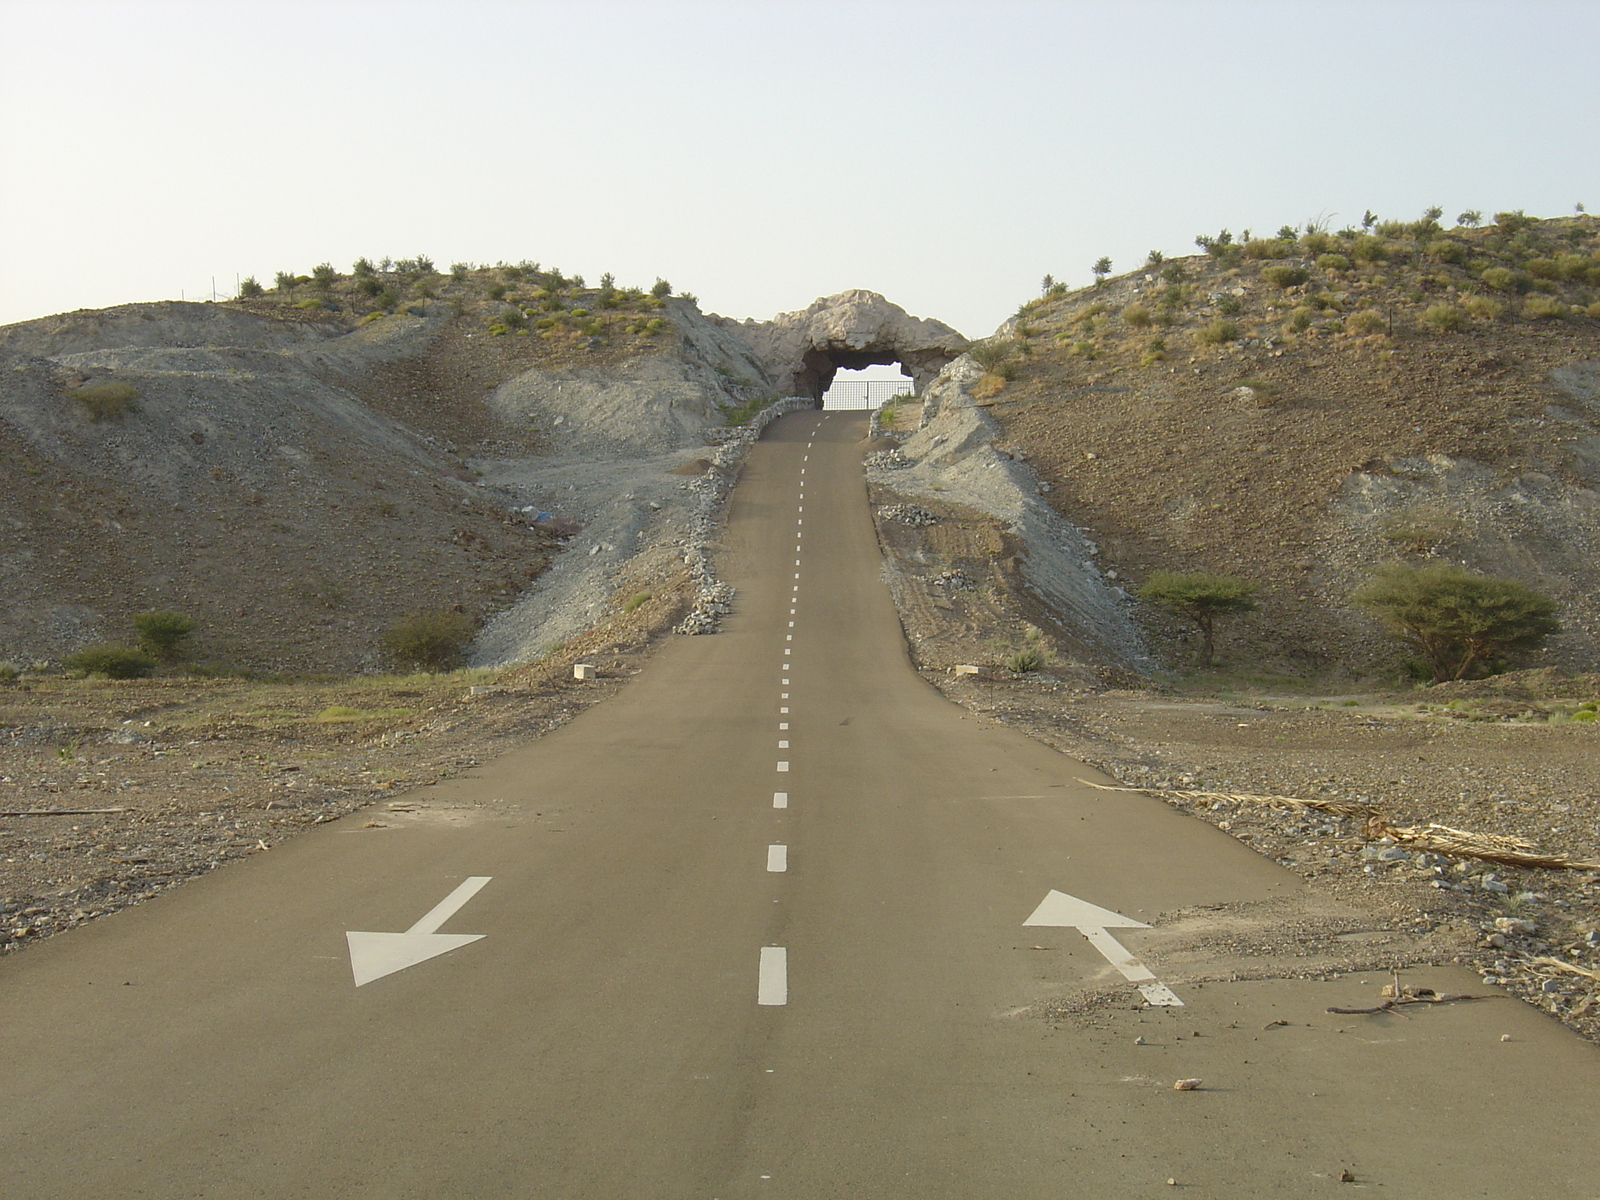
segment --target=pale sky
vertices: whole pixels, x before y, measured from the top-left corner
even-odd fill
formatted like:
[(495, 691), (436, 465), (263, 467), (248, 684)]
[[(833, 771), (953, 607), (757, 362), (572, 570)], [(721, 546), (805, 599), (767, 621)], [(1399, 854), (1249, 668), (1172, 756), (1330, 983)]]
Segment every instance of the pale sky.
[(1036, 292), (1045, 272), (1078, 286), (1101, 254), (1129, 270), (1151, 249), (1190, 254), (1195, 233), (1379, 216), (1413, 218), (1429, 205), (1553, 216), (1600, 205), (1600, 117), (1592, 62), (1600, 39), (1600, 1), (1580, 0), (1034, 2), (763, 0), (203, 1), (0, 0), (0, 324), (66, 310), (232, 290), (235, 277), (425, 253), (439, 264), (527, 260), (643, 286), (662, 276), (723, 315), (767, 317), (851, 286), (875, 289), (910, 310), (982, 337)]

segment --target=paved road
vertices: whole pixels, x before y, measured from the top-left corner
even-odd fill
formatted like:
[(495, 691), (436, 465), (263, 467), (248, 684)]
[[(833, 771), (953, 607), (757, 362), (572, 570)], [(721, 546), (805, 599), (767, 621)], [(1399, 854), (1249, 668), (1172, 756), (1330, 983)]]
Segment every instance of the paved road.
[[(1293, 1196), (1335, 1189), (1344, 1168), (1359, 1184), (1453, 1196), (1597, 1195), (1591, 1120), (1600, 1098), (1600, 1054), (1511, 1000), (1429, 1009), (1412, 1020), (1326, 1017), (1352, 990), (1292, 980), (1178, 986), (1182, 1007), (1143, 1007), (1135, 963), (1120, 971), (1076, 928), (1023, 926), (1052, 889), (1145, 922), (1179, 907), (1298, 895), (1298, 878), (1158, 802), (1082, 789), (1083, 766), (945, 702), (911, 671), (881, 572), (860, 475), (863, 417), (804, 413), (778, 421), (754, 452), (732, 505), (723, 572), (739, 589), (738, 611), (718, 636), (673, 640), (616, 699), (469, 776), (417, 792), (423, 810), (373, 829), (360, 813), (0, 964), (0, 1161), (11, 1200), (96, 1197), (540, 1197), (606, 1200), (1172, 1196)], [(1128, 1003), (1058, 1028), (1025, 1011), (1041, 999), (1117, 985)], [(483, 936), (356, 987), (348, 931), (413, 935), (354, 940), (368, 974), (441, 933)], [(1137, 958), (1140, 930), (1110, 931)], [(1435, 971), (1439, 986), (1460, 989), (1471, 977)], [(1204, 1077), (1199, 1091), (1172, 1091), (1178, 1077)]]

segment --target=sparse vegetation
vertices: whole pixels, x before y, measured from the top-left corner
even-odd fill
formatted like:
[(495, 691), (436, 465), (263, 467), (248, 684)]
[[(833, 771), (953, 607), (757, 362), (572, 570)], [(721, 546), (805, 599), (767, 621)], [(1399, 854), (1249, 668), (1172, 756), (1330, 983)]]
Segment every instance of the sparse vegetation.
[(1045, 661), (1044, 656), (1039, 650), (1032, 648), (1021, 648), (1010, 653), (1004, 660), (1004, 667), (1013, 673), (1024, 674), (1037, 671), (1043, 667)]
[(1201, 643), (1197, 656), (1197, 667), (1210, 667), (1214, 655), (1215, 625), (1218, 618), (1254, 610), (1255, 585), (1231, 576), (1206, 572), (1178, 572), (1158, 571), (1151, 574), (1137, 592), (1140, 598), (1156, 606), (1195, 622), (1201, 634)]
[(1428, 307), (1424, 313), (1424, 320), (1430, 325), (1442, 331), (1453, 332), (1460, 329), (1466, 323), (1462, 310), (1450, 303), (1437, 303)]
[(135, 614), (131, 619), (136, 632), (140, 649), (164, 661), (169, 661), (178, 657), (183, 644), (196, 628), (196, 622), (185, 614), (168, 610), (150, 610)]
[(82, 405), (91, 421), (97, 423), (122, 419), (126, 415), (137, 412), (140, 393), (136, 387), (124, 381), (100, 381), (86, 383), (70, 390), (68, 394), (73, 400)]
[(1388, 629), (1422, 653), (1437, 683), (1493, 672), (1502, 660), (1538, 649), (1549, 636), (1561, 631), (1554, 600), (1518, 581), (1481, 575), (1451, 564), (1439, 563), (1416, 567), (1395, 563), (1377, 568), (1370, 581), (1352, 595), (1352, 601), (1374, 613)]
[(144, 651), (116, 643), (103, 642), (92, 644), (64, 657), (62, 661), (68, 671), (88, 676), (102, 676), (109, 679), (132, 679), (146, 676), (156, 667), (156, 660)]
[(389, 625), (380, 638), (380, 647), (399, 666), (434, 671), (447, 670), (459, 665), (475, 633), (475, 625), (465, 614), (452, 610), (433, 610), (402, 618)]
[(1197, 330), (1195, 336), (1197, 340), (1204, 344), (1217, 345), (1238, 340), (1241, 335), (1241, 328), (1236, 321), (1226, 318), (1219, 318), (1211, 321)]

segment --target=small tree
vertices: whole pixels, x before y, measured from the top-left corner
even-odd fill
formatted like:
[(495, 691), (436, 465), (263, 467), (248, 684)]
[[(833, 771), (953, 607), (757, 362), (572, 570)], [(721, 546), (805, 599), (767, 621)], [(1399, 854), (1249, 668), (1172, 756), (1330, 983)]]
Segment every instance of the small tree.
[(1377, 568), (1369, 582), (1351, 595), (1353, 602), (1372, 611), (1394, 633), (1415, 647), (1426, 659), (1437, 682), (1460, 679), (1476, 671), (1487, 671), (1495, 659), (1536, 650), (1549, 635), (1560, 632), (1554, 600), (1517, 581), (1480, 575), (1445, 562), (1415, 567), (1393, 562)]
[(1458, 225), (1469, 227), (1476, 227), (1482, 223), (1482, 212), (1478, 210), (1465, 210), (1456, 217)]
[(275, 275), (275, 288), (279, 291), (292, 296), (299, 279), (293, 272), (279, 271)]
[(1202, 642), (1197, 657), (1197, 667), (1210, 667), (1214, 652), (1214, 631), (1217, 617), (1254, 610), (1255, 585), (1234, 577), (1206, 572), (1183, 573), (1159, 571), (1151, 574), (1137, 592), (1141, 599), (1195, 622), (1201, 633)]
[(265, 290), (254, 276), (248, 276), (241, 281), (239, 287), (239, 294), (241, 298), (252, 298), (261, 296)]
[(650, 290), (652, 296), (658, 299), (664, 299), (671, 296), (673, 291), (672, 285), (666, 280), (658, 277), (655, 281)]
[(131, 619), (136, 631), (140, 648), (162, 660), (169, 661), (179, 656), (182, 643), (196, 628), (196, 622), (186, 615), (173, 611), (152, 610), (135, 614)]
[(326, 292), (330, 291), (339, 278), (337, 270), (329, 263), (324, 262), (313, 267), (312, 278), (314, 286), (318, 291)]
[(1112, 269), (1112, 260), (1105, 255), (1096, 260), (1091, 269), (1095, 277), (1095, 286), (1100, 287)]
[(380, 637), (380, 645), (398, 665), (433, 670), (444, 670), (459, 664), (475, 632), (474, 623), (464, 614), (449, 610), (437, 610), (399, 619), (391, 624)]

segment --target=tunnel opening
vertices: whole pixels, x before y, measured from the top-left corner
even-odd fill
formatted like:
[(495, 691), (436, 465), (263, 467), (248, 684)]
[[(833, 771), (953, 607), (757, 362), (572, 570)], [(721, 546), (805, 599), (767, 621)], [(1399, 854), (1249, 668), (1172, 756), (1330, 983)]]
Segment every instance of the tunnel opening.
[(865, 410), (876, 410), (896, 397), (914, 395), (914, 381), (900, 369), (898, 363), (872, 365), (862, 369), (838, 368), (823, 394), (821, 407), (828, 411)]

